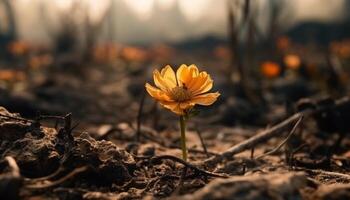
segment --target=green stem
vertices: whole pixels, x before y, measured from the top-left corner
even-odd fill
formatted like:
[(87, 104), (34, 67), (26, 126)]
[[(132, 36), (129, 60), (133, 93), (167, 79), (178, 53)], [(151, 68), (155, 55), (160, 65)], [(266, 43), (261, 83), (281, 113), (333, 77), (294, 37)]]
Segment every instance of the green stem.
[(184, 161), (187, 161), (187, 155), (186, 140), (185, 129), (186, 129), (185, 125), (185, 121), (184, 116), (180, 116), (180, 124), (181, 136), (181, 140), (182, 156)]

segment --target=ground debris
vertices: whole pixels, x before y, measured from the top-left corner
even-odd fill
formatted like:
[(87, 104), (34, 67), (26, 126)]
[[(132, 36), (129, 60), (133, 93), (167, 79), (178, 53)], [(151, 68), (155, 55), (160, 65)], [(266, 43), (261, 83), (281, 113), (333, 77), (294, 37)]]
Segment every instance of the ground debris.
[[(97, 141), (85, 132), (74, 136), (74, 138), (64, 137), (59, 134), (68, 134), (62, 130), (67, 129), (67, 126), (57, 129), (44, 127), (38, 122), (34, 120), (25, 120), (18, 115), (9, 113), (6, 109), (1, 107), (0, 110), (0, 154), (2, 159), (11, 158), (21, 171), (15, 176), (6, 172), (6, 164), (1, 164), (0, 173), (0, 195), (6, 193), (11, 185), (11, 195), (19, 195), (21, 190), (27, 196), (31, 196), (30, 191), (46, 189), (49, 191), (60, 185), (68, 186), (79, 185), (85, 188), (94, 188), (108, 185), (110, 188), (113, 184), (122, 185), (130, 180), (136, 165), (134, 158), (125, 150), (119, 148), (111, 142), (103, 140)], [(1, 163), (7, 162), (4, 159)], [(24, 185), (21, 184), (24, 179)], [(16, 187), (12, 187), (15, 183)]]
[(183, 199), (202, 199), (200, 200), (209, 199), (242, 199), (247, 200), (280, 199), (301, 199), (300, 191), (299, 193), (298, 189), (307, 185), (307, 183), (305, 174), (301, 173), (280, 173), (282, 174), (262, 175), (256, 175), (232, 177), (228, 179), (218, 179), (213, 181), (203, 188), (193, 194), (185, 195)]
[[(317, 193), (324, 185), (344, 183), (349, 183), (346, 156), (336, 163), (332, 157), (319, 151), (313, 150), (317, 145), (324, 149), (330, 140), (321, 137), (317, 129), (310, 127), (303, 128), (296, 121), (300, 122), (306, 111), (296, 114), (273, 127), (268, 127), (266, 131), (269, 136), (273, 137), (282, 135), (294, 125), (307, 133), (300, 137), (301, 141), (314, 141), (307, 143), (300, 143), (295, 147), (291, 163), (287, 163), (283, 155), (283, 149), (277, 148), (282, 144), (278, 138), (273, 138), (269, 141), (261, 140), (257, 143), (246, 144), (248, 137), (256, 138), (256, 135), (239, 133), (225, 135), (225, 142), (231, 146), (233, 140), (238, 146), (245, 143), (244, 148), (240, 148), (230, 152), (230, 156), (226, 156), (222, 162), (216, 163), (213, 167), (207, 163), (204, 156), (190, 151), (191, 156), (189, 162), (185, 162), (175, 154), (180, 151), (176, 143), (177, 138), (171, 129), (161, 131), (151, 128), (147, 129), (143, 125), (140, 141), (135, 141), (135, 130), (128, 122), (117, 126), (110, 124), (102, 133), (103, 137), (93, 138), (89, 133), (82, 130), (76, 130), (70, 114), (63, 116), (40, 115), (33, 120), (23, 118), (18, 114), (11, 113), (0, 106), (0, 197), (7, 195), (8, 199), (24, 199), (28, 198), (51, 199), (150, 199), (164, 198), (181, 199), (323, 199), (333, 199), (332, 192), (326, 192), (327, 188)], [(209, 148), (208, 151), (214, 158), (221, 153), (212, 154), (224, 141), (217, 139), (217, 132), (211, 131), (205, 138)], [(56, 120), (60, 122), (53, 128), (49, 128), (43, 125), (44, 120)], [(189, 139), (194, 150), (199, 143), (193, 142), (193, 138), (199, 139), (195, 132), (189, 132)], [(344, 185), (338, 195), (347, 195), (348, 190)], [(277, 130), (273, 129), (281, 124), (283, 128)], [(272, 129), (279, 133), (271, 136)], [(272, 148), (279, 150), (269, 154)], [(263, 157), (254, 156), (254, 152), (258, 155), (267, 155)], [(295, 133), (294, 128), (289, 135)], [(5, 159), (10, 158), (12, 164)], [(105, 140), (113, 137), (112, 141)], [(344, 143), (349, 141), (346, 137)]]
[(90, 165), (94, 166), (98, 174), (106, 181), (111, 183), (116, 182), (120, 184), (130, 180), (131, 176), (130, 173), (136, 164), (132, 156), (128, 152), (123, 149), (118, 148), (116, 145), (109, 141), (101, 140), (103, 141), (97, 141), (91, 137), (88, 133), (82, 133), (79, 137), (75, 138), (76, 146), (73, 147), (71, 156), (64, 162), (69, 163), (73, 163), (76, 165)]
[(0, 163), (0, 170), (5, 173), (0, 174), (0, 197), (6, 199), (17, 199), (19, 196), (19, 192), (21, 187), (23, 183), (23, 179), (20, 177), (18, 165), (12, 157), (5, 157), (4, 161)]
[(335, 184), (333, 185), (325, 185), (321, 186), (312, 194), (315, 194), (311, 196), (310, 199), (317, 200), (335, 200), (346, 199), (350, 199), (350, 186), (347, 184)]
[[(58, 167), (60, 154), (55, 148), (56, 138), (57, 133), (55, 129), (37, 126), (34, 124), (10, 118), (6, 120), (1, 117), (0, 124), (0, 152), (1, 158), (8, 156), (12, 156), (17, 162), (21, 170), (22, 175), (30, 177), (38, 177), (49, 174)], [(3, 108), (0, 109), (0, 114), (4, 115), (8, 115), (12, 117), (18, 117), (18, 115), (11, 114)]]

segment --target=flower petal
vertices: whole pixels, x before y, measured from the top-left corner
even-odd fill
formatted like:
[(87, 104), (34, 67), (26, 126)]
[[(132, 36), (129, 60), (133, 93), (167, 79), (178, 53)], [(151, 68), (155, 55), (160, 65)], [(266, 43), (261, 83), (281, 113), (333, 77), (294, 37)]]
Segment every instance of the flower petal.
[(196, 94), (196, 91), (199, 91), (201, 87), (205, 84), (208, 78), (208, 74), (205, 72), (201, 72), (198, 76), (194, 77), (193, 77), (188, 86), (188, 90), (191, 91), (192, 94)]
[(207, 76), (203, 79), (205, 79), (203, 83), (198, 87), (191, 90), (193, 95), (203, 94), (203, 93), (207, 92), (211, 89), (212, 89), (213, 84), (213, 80), (211, 78), (209, 74), (207, 74)]
[(150, 95), (151, 96), (155, 99), (159, 101), (167, 101), (171, 102), (172, 101), (170, 97), (163, 91), (154, 87), (147, 83), (145, 85), (147, 91)]
[(183, 86), (183, 83), (186, 87), (187, 85), (191, 80), (192, 76), (190, 71), (187, 65), (183, 64), (184, 65), (181, 65), (179, 69), (178, 69), (176, 74), (179, 85), (179, 86)]
[(183, 71), (187, 70), (187, 65), (183, 64), (177, 69), (176, 73), (176, 77), (178, 81), (178, 85), (181, 86), (182, 86), (182, 83), (181, 78), (183, 73), (186, 73)]
[(195, 77), (199, 75), (199, 71), (196, 65), (193, 64), (189, 66), (188, 69), (190, 70), (192, 77)]
[(180, 104), (180, 108), (183, 110), (187, 110), (193, 107), (195, 104), (191, 103), (191, 101), (187, 101), (185, 102), (181, 102)]
[(172, 66), (168, 65), (166, 67), (161, 70), (161, 76), (162, 76), (164, 80), (166, 80), (169, 85), (170, 83), (170, 85), (172, 88), (177, 86), (176, 76), (174, 70), (170, 67)]
[(182, 65), (181, 65), (179, 69), (178, 69), (176, 74), (178, 82), (179, 82), (179, 86), (183, 86), (184, 84), (187, 88), (190, 85), (194, 78), (198, 77), (199, 73), (199, 71), (197, 67), (193, 64), (189, 66), (188, 66), (184, 64)]
[(170, 110), (176, 114), (179, 115), (183, 115), (185, 114), (183, 109), (180, 108), (180, 104), (177, 102), (159, 102), (162, 106)]
[(203, 105), (207, 106), (213, 104), (217, 99), (220, 95), (220, 93), (216, 92), (215, 93), (211, 93), (203, 94), (196, 96), (192, 99), (191, 98), (190, 103), (195, 104)]
[(165, 92), (169, 92), (174, 86), (174, 84), (170, 81), (163, 78), (161, 74), (158, 70), (154, 70), (153, 75), (155, 85), (160, 89)]

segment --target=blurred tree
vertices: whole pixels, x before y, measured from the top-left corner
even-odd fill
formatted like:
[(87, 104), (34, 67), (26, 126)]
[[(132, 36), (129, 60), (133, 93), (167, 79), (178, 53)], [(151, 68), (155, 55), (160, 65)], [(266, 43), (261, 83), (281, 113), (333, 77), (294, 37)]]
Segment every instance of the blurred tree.
[(13, 5), (11, 4), (10, 0), (0, 0), (0, 51), (0, 56), (7, 56), (7, 48), (6, 48), (10, 43), (16, 39), (16, 33), (15, 18), (13, 9)]
[[(42, 10), (43, 19), (48, 33), (51, 38), (56, 53), (58, 57), (64, 56), (65, 59), (69, 58), (71, 54), (75, 63), (90, 60), (92, 49), (95, 45), (97, 41), (103, 26), (107, 20), (106, 20), (111, 10), (111, 0), (104, 1), (105, 8), (95, 11), (96, 1), (74, 1), (68, 6), (58, 12), (55, 16), (58, 20), (58, 28), (52, 25), (52, 20), (47, 12), (46, 4), (43, 3)], [(96, 13), (100, 14), (96, 18)]]
[(53, 46), (54, 50), (57, 55), (62, 55), (72, 53), (75, 49), (77, 47), (79, 38), (78, 33), (78, 28), (74, 18), (76, 15), (78, 7), (77, 3), (73, 3), (65, 12), (61, 11), (57, 13), (58, 14), (54, 16), (57, 17), (58, 25), (51, 23), (54, 21), (48, 12), (48, 8), (46, 2), (42, 1), (40, 7), (42, 17), (41, 18), (45, 29), (52, 41)]
[(276, 50), (275, 42), (280, 34), (281, 34), (283, 28), (282, 26), (286, 21), (287, 23), (287, 19), (289, 16), (289, 9), (286, 0), (269, 0), (268, 4), (270, 13), (269, 18), (267, 34), (266, 47), (268, 47), (270, 51), (271, 56), (275, 55), (277, 53)]
[[(88, 8), (85, 9), (85, 19), (83, 24), (84, 26), (85, 34), (85, 38), (84, 59), (88, 59), (92, 58), (91, 53), (90, 55), (92, 49), (95, 45), (98, 39), (98, 37), (102, 29), (102, 28), (106, 21), (108, 24), (107, 26), (112, 26), (113, 24), (111, 20), (108, 20), (110, 15), (112, 15), (111, 8), (114, 5), (113, 0), (110, 0), (110, 2), (107, 8), (103, 11), (100, 12), (102, 12), (101, 16), (97, 19), (95, 17), (95, 19), (91, 17), (91, 13), (88, 12)], [(115, 30), (111, 27), (109, 31)], [(91, 6), (93, 5), (89, 5), (87, 6)]]
[[(252, 13), (253, 6), (251, 0), (228, 0), (228, 27), (229, 45), (231, 49), (232, 54), (231, 58), (230, 75), (229, 79), (238, 85), (239, 89), (242, 93), (243, 97), (247, 98), (251, 103), (255, 104), (261, 101), (262, 98), (260, 94), (253, 88), (256, 80), (252, 76), (251, 71), (251, 67), (254, 63), (254, 49), (256, 36), (260, 33), (256, 25), (256, 14), (257, 10), (255, 8)], [(243, 38), (247, 39), (244, 41), (241, 39)]]

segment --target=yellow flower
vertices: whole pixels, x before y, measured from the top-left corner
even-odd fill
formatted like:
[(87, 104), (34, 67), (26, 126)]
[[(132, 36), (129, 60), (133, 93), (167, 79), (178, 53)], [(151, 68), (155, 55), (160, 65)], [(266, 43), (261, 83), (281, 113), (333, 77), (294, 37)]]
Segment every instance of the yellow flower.
[(217, 99), (220, 94), (218, 92), (212, 93), (206, 93), (211, 89), (213, 85), (213, 81), (208, 73), (204, 71), (203, 72), (199, 72), (198, 68), (194, 65), (187, 66), (187, 65), (182, 64), (175, 74), (174, 70), (168, 65), (161, 70), (160, 73), (157, 69), (153, 73), (154, 84), (159, 88), (154, 87), (147, 83), (145, 85), (147, 92), (155, 99), (164, 107), (179, 115), (185, 115), (187, 111), (196, 105), (203, 105), (207, 106), (213, 104)]

